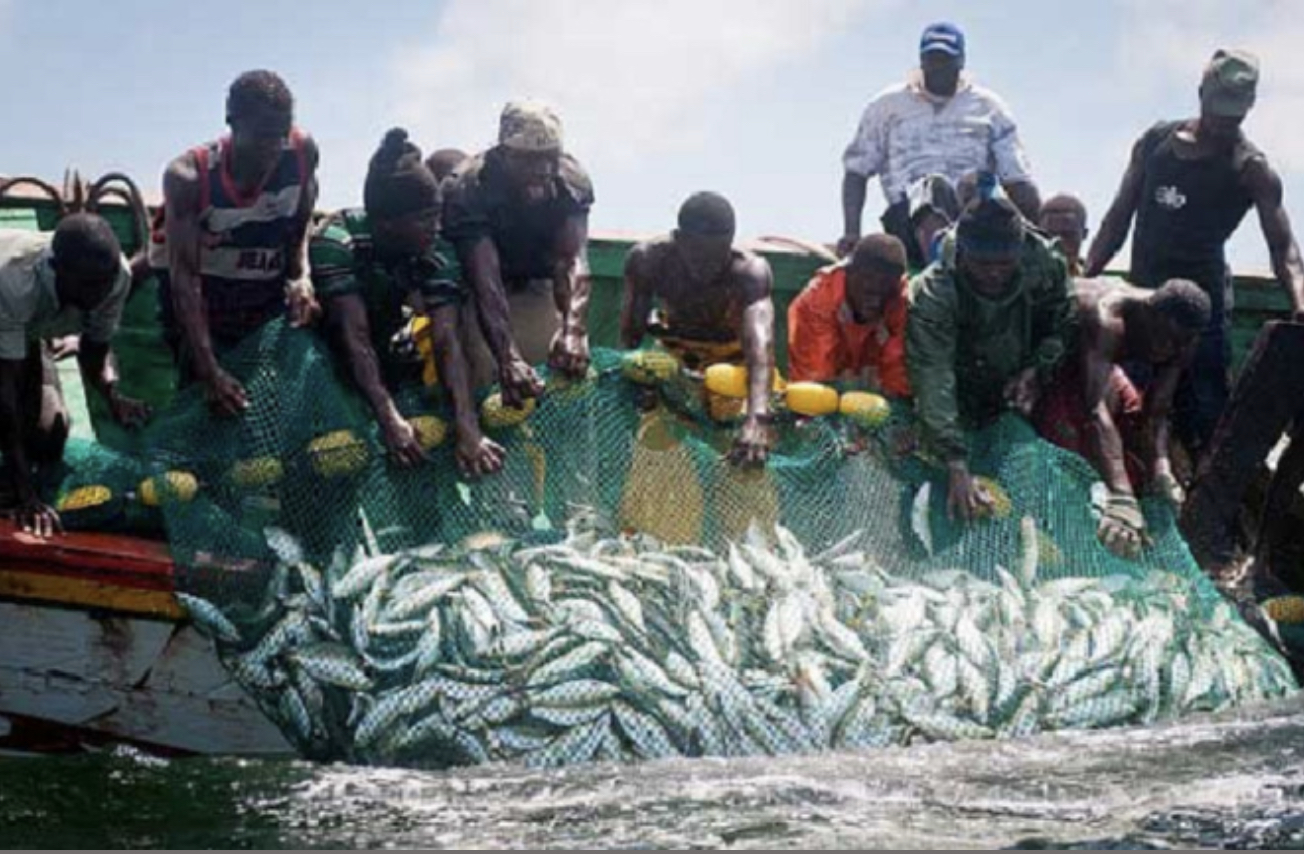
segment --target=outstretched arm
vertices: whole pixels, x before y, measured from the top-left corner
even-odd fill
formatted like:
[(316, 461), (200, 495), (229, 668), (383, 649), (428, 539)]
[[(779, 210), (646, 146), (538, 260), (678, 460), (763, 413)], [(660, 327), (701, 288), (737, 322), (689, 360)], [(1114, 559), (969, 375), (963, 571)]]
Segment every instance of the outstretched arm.
[(172, 302), (186, 352), (196, 378), (204, 387), (210, 406), (221, 415), (236, 415), (248, 408), (248, 398), (243, 386), (219, 366), (209, 334), (207, 312), (203, 298), (200, 271), (200, 243), (201, 239), (199, 174), (192, 156), (187, 153), (171, 163), (164, 175), (165, 229)]
[(1246, 181), (1257, 210), (1262, 230), (1269, 249), (1274, 274), (1281, 285), (1288, 293), (1296, 319), (1304, 321), (1304, 262), (1293, 234), (1289, 217), (1283, 203), (1283, 186), (1279, 175), (1263, 159), (1254, 159), (1247, 168)]
[(290, 323), (294, 326), (306, 326), (316, 321), (321, 312), (309, 275), (309, 232), (318, 193), (318, 183), (315, 175), (320, 153), (311, 137), (305, 137), (303, 143), (307, 173), (304, 177), (299, 206), (290, 236), (287, 254), (287, 291), (286, 298)]
[(762, 465), (765, 461), (769, 450), (770, 395), (774, 366), (774, 335), (773, 276), (768, 263), (761, 258), (747, 260), (746, 267), (739, 273), (745, 304), (742, 321), (742, 348), (748, 372), (748, 392), (747, 413), (733, 452), (734, 461), (747, 465)]
[(1127, 237), (1134, 216), (1138, 208), (1144, 183), (1145, 136), (1134, 145), (1130, 160), (1117, 193), (1101, 224), (1096, 236), (1089, 249), (1084, 275), (1088, 278), (1099, 276), (1121, 248)]
[(504, 403), (510, 406), (520, 406), (525, 398), (533, 398), (542, 393), (543, 385), (534, 371), (524, 360), (516, 346), (511, 328), (510, 309), (502, 276), (498, 251), (490, 236), (481, 236), (459, 247), (460, 260), (472, 287), (479, 324), (490, 351), (498, 366), (499, 380)]
[(424, 454), (412, 427), (400, 414), (392, 397), (383, 384), (378, 360), (371, 342), (370, 328), (365, 305), (360, 295), (350, 293), (331, 297), (328, 304), (328, 324), (332, 338), (346, 360), (355, 383), (373, 410), (388, 449), (397, 461), (404, 466), (412, 466), (424, 459)]
[(17, 504), (15, 513), (19, 525), (26, 531), (41, 537), (47, 537), (62, 529), (57, 512), (43, 503), (37, 494), (31, 478), (31, 464), (24, 434), (20, 389), (26, 365), (24, 359), (0, 359), (0, 448), (8, 466)]
[(587, 313), (591, 284), (586, 252), (588, 232), (587, 213), (577, 213), (567, 219), (560, 234), (557, 251), (558, 262), (554, 274), (554, 299), (561, 318), (561, 325), (552, 344), (549, 357), (550, 366), (572, 376), (583, 376), (589, 365), (589, 351), (587, 329)]
[(440, 381), (449, 397), (456, 430), (455, 458), (464, 473), (475, 476), (493, 473), (502, 468), (505, 455), (503, 448), (482, 434), (471, 390), (469, 372), (461, 345), (458, 322), (461, 309), (456, 303), (449, 302), (424, 311), (430, 319), (432, 336)]
[(863, 212), (867, 197), (868, 177), (851, 171), (845, 171), (843, 178), (841, 196), (844, 221), (843, 235), (838, 243), (838, 254), (844, 256), (850, 253), (862, 234), (863, 222)]

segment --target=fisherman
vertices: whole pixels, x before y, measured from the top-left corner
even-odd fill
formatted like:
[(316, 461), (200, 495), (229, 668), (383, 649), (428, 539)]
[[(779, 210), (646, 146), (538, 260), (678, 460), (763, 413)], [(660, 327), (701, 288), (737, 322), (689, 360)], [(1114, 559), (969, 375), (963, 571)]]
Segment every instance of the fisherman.
[(920, 44), (921, 66), (903, 83), (888, 88), (871, 100), (843, 157), (845, 172), (842, 187), (844, 233), (838, 244), (840, 254), (849, 253), (861, 235), (868, 179), (879, 175), (888, 208), (882, 218), (883, 228), (908, 245), (912, 267), (924, 266), (909, 225), (908, 189), (914, 182), (930, 174), (939, 174), (953, 184), (970, 169), (994, 170), (1019, 209), (1034, 222), (1041, 204), (1014, 120), (1005, 104), (996, 94), (971, 82), (964, 74), (966, 51), (964, 34), (952, 23), (935, 23), (924, 30)]
[(57, 512), (41, 500), (37, 487), (40, 476), (61, 461), (71, 424), (47, 339), (81, 333), (77, 357), (85, 388), (95, 390), (105, 401), (114, 420), (123, 426), (136, 427), (149, 416), (147, 405), (120, 394), (110, 342), (117, 329), (130, 288), (131, 273), (114, 232), (104, 219), (94, 214), (72, 214), (61, 220), (53, 233), (0, 229), (0, 447), (12, 492), (12, 512), (23, 530), (45, 538), (62, 529)]
[(906, 329), (906, 358), (909, 380), (928, 439), (949, 470), (948, 511), (966, 520), (992, 501), (969, 472), (964, 427), (989, 421), (1007, 407), (1030, 415), (1043, 384), (1052, 377), (1073, 338), (1075, 320), (1067, 267), (1051, 243), (1027, 227), (1016, 206), (990, 185), (961, 215), (953, 239), (943, 251), (943, 258), (910, 281)]
[(1251, 207), (1257, 209), (1276, 277), (1289, 294), (1296, 317), (1304, 317), (1304, 267), (1283, 202), (1282, 182), (1263, 154), (1244, 135), (1240, 127), (1255, 102), (1259, 70), (1257, 58), (1241, 50), (1217, 50), (1203, 72), (1199, 118), (1156, 124), (1137, 141), (1116, 197), (1103, 220), (1087, 257), (1086, 276), (1099, 275), (1125, 242), (1134, 215), (1137, 223), (1132, 239), (1131, 282), (1151, 289), (1174, 277), (1193, 280), (1211, 296), (1211, 321), (1177, 392), (1173, 418), (1176, 435), (1193, 453), (1207, 445), (1229, 393), (1231, 281), (1224, 246)]
[(315, 291), (323, 302), (328, 330), (337, 349), (343, 354), (355, 382), (373, 409), (389, 452), (401, 465), (414, 466), (426, 457), (416, 430), (400, 413), (390, 390), (401, 382), (403, 373), (390, 344), (404, 323), (404, 301), (430, 320), (440, 380), (450, 401), (457, 437), (455, 456), (462, 470), (472, 476), (498, 471), (503, 463), (504, 449), (481, 434), (459, 334), (459, 313), (466, 294), (452, 249), (437, 238), (440, 204), (438, 184), (402, 128), (389, 131), (371, 160), (364, 187), (364, 209), (345, 209), (327, 219), (311, 239), (310, 258)]
[(425, 164), (440, 185), (457, 170), (459, 166), (469, 159), (469, 155), (460, 149), (454, 148), (445, 148), (434, 151), (426, 160)]
[(289, 321), (297, 326), (310, 324), (320, 312), (308, 273), (307, 232), (316, 198), (317, 147), (310, 137), (293, 125), (293, 96), (284, 81), (272, 71), (259, 70), (242, 73), (230, 86), (226, 107), (230, 136), (189, 150), (171, 162), (164, 176), (165, 230), (167, 273), (161, 282), (160, 295), (164, 332), (178, 360), (180, 383), (200, 382), (211, 407), (221, 415), (238, 415), (250, 405), (245, 388), (218, 363), (221, 356), (288, 307)]
[[(621, 322), (621, 343), (627, 349), (637, 348), (649, 332), (658, 338), (663, 346), (680, 357), (689, 368), (702, 369), (715, 362), (743, 363), (748, 370), (747, 411), (730, 457), (734, 462), (746, 465), (764, 464), (770, 445), (770, 395), (774, 366), (774, 337), (773, 275), (765, 259), (734, 246), (736, 222), (734, 209), (724, 196), (711, 192), (698, 192), (686, 199), (678, 213), (677, 227), (671, 234), (633, 246), (625, 262), (625, 292)], [(651, 318), (658, 302), (662, 315), (654, 326)]]
[(954, 223), (961, 209), (955, 188), (943, 175), (928, 175), (912, 184), (907, 194), (910, 234), (922, 267), (935, 261), (940, 257), (943, 238), (947, 231)]
[(847, 259), (820, 269), (788, 307), (789, 378), (794, 381), (848, 382), (895, 397), (907, 397), (910, 393), (905, 361), (906, 296), (908, 281), (906, 274), (907, 254), (904, 245), (895, 237), (879, 234), (862, 238)]
[(586, 257), (588, 213), (594, 199), (591, 179), (577, 161), (563, 150), (562, 123), (550, 107), (529, 101), (508, 103), (501, 116), (498, 145), (460, 165), (444, 187), (444, 234), (455, 246), (471, 286), (480, 324), (469, 326), (468, 349), (475, 386), (499, 381), (504, 403), (513, 407), (542, 393), (542, 383), (531, 365), (547, 360), (550, 367), (570, 376), (584, 376), (589, 364), (587, 321), (590, 281)]
[[(1193, 356), (1210, 313), (1210, 299), (1197, 285), (1186, 280), (1172, 279), (1156, 290), (1143, 290), (1118, 280), (1078, 280), (1075, 289), (1079, 328), (1077, 353), (1063, 362), (1056, 377), (1039, 402), (1033, 422), (1046, 439), (1088, 458), (1109, 490), (1099, 527), (1100, 540), (1113, 552), (1133, 558), (1146, 540), (1145, 520), (1136, 497), (1138, 491), (1147, 488), (1179, 507), (1184, 497), (1168, 456), (1169, 414), (1180, 376)], [(1126, 362), (1147, 364), (1155, 379), (1143, 399), (1121, 366)]]
[(1082, 275), (1083, 268), (1082, 249), (1089, 232), (1087, 210), (1079, 198), (1068, 194), (1059, 194), (1048, 199), (1042, 206), (1038, 223), (1041, 230), (1058, 242), (1058, 247), (1065, 258), (1071, 275), (1076, 277)]

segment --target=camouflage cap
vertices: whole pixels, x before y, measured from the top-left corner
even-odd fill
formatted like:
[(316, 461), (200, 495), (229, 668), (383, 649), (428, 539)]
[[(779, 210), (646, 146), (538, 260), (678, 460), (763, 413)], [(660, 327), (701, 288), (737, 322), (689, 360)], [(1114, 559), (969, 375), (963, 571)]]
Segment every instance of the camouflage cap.
[(514, 101), (507, 104), (502, 113), (500, 120), (499, 143), (507, 148), (522, 151), (537, 152), (558, 151), (562, 150), (562, 122), (550, 106), (536, 101)]
[(1259, 74), (1259, 63), (1257, 57), (1247, 51), (1232, 49), (1218, 49), (1205, 69), (1201, 87), (1201, 101), (1203, 109), (1212, 115), (1236, 118), (1245, 116), (1254, 105)]

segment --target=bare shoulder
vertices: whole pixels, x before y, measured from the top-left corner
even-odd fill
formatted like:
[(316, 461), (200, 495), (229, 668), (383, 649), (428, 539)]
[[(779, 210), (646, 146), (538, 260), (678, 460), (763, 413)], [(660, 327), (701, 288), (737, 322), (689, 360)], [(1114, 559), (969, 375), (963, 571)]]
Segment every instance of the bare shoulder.
[(757, 254), (747, 251), (738, 251), (733, 264), (733, 274), (735, 281), (741, 285), (745, 293), (754, 297), (770, 296), (773, 285), (773, 276), (771, 268), (767, 260)]
[(307, 132), (300, 130), (300, 140), (308, 167), (310, 171), (315, 171), (319, 164), (320, 160), (320, 151), (314, 137)]
[(1273, 168), (1264, 155), (1256, 151), (1245, 158), (1241, 171), (1242, 180), (1246, 189), (1257, 199), (1266, 196), (1276, 196), (1282, 193), (1283, 184), (1279, 173)]
[(634, 245), (628, 252), (625, 262), (625, 273), (643, 278), (651, 276), (654, 270), (662, 264), (672, 245), (669, 236), (661, 236), (642, 241)]
[(163, 186), (165, 201), (172, 206), (198, 201), (199, 171), (193, 152), (187, 151), (172, 160), (165, 169), (163, 180)]

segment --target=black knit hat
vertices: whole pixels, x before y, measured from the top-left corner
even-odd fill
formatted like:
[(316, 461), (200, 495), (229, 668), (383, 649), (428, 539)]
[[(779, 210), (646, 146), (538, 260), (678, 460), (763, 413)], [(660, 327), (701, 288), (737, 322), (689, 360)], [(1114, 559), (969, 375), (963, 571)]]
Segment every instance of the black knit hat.
[(384, 219), (400, 217), (438, 207), (439, 199), (438, 184), (433, 175), (423, 162), (420, 149), (409, 141), (407, 130), (395, 128), (387, 132), (379, 148), (371, 158), (364, 186), (364, 205), (369, 215)]
[(957, 228), (957, 241), (961, 253), (972, 258), (1004, 259), (1018, 255), (1025, 233), (1022, 215), (1010, 200), (1002, 196), (989, 196), (973, 200), (961, 215)]

